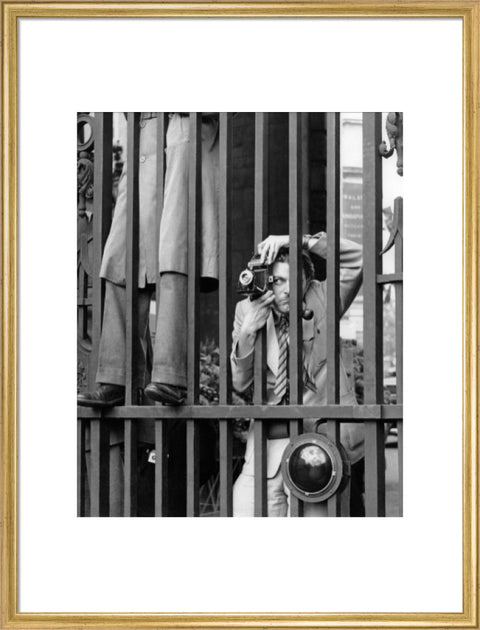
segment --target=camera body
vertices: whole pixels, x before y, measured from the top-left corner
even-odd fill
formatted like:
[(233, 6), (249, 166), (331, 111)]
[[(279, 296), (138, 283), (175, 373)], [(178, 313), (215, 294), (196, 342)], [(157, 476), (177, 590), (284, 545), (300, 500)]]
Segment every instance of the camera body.
[(261, 262), (261, 258), (259, 254), (255, 254), (248, 263), (246, 268), (240, 272), (237, 288), (237, 293), (245, 297), (250, 297), (251, 301), (260, 297), (270, 289), (273, 282), (273, 277), (271, 273), (271, 266)]
[[(244, 297), (249, 297), (251, 301), (257, 299), (266, 293), (272, 287), (273, 283), (272, 266), (262, 262), (259, 253), (252, 256), (245, 269), (240, 273), (237, 288), (237, 293)], [(315, 314), (312, 309), (303, 309), (300, 314), (304, 320), (311, 320)]]

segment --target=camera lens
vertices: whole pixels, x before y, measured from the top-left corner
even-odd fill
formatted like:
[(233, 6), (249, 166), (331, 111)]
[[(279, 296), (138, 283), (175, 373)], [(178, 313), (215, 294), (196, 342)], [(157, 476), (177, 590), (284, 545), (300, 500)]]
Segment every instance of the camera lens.
[(241, 285), (246, 286), (247, 286), (252, 282), (253, 278), (253, 274), (250, 270), (246, 269), (246, 270), (242, 271), (239, 277), (239, 281)]

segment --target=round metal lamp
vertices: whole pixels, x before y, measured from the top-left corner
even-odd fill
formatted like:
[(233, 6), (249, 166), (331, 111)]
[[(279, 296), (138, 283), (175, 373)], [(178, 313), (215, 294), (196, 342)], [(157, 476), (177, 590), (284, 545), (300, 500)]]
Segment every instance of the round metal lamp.
[(341, 445), (337, 445), (325, 436), (317, 433), (307, 433), (298, 436), (291, 441), (284, 452), (282, 462), (282, 473), (285, 482), (294, 496), (306, 502), (320, 502), (326, 500), (339, 490), (343, 489), (350, 475), (350, 466), (346, 452)]

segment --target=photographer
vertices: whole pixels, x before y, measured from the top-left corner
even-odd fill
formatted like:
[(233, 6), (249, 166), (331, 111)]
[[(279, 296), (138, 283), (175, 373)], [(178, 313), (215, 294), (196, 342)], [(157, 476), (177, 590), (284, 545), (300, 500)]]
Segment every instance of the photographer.
[[(244, 299), (237, 304), (234, 324), (231, 360), (233, 385), (237, 392), (244, 392), (253, 383), (255, 342), (258, 331), (266, 326), (267, 402), (273, 405), (288, 404), (288, 324), (289, 302), (289, 235), (268, 237), (258, 245), (260, 261), (272, 266), (273, 281), (270, 289), (256, 300)], [(303, 296), (304, 308), (313, 312), (313, 318), (303, 321), (303, 347), (304, 375), (303, 405), (326, 405), (326, 361), (326, 284), (314, 278), (314, 268), (309, 254), (326, 258), (328, 238), (324, 232), (313, 236), (304, 236), (302, 254)], [(268, 422), (267, 437), (267, 482), (268, 516), (287, 516), (289, 491), (284, 484), (280, 468), (283, 453), (289, 442), (287, 421)], [(364, 445), (363, 426), (358, 423), (341, 423), (340, 438), (352, 465), (350, 511), (352, 516), (364, 516), (362, 489)], [(340, 317), (346, 312), (360, 288), (362, 276), (362, 258), (360, 245), (343, 239), (340, 244)], [(233, 501), (234, 516), (254, 516), (254, 443), (252, 426), (248, 436), (243, 469), (234, 486)], [(357, 403), (340, 357), (340, 404), (349, 405)], [(326, 502), (304, 504), (304, 516), (327, 516)]]

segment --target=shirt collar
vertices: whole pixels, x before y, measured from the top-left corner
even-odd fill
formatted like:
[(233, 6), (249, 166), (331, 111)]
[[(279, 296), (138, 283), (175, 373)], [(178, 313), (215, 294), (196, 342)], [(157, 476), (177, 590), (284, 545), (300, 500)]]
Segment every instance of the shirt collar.
[(280, 327), (283, 323), (289, 324), (289, 315), (288, 313), (284, 314), (278, 313), (276, 310), (272, 309), (273, 318), (274, 324), (276, 328)]

